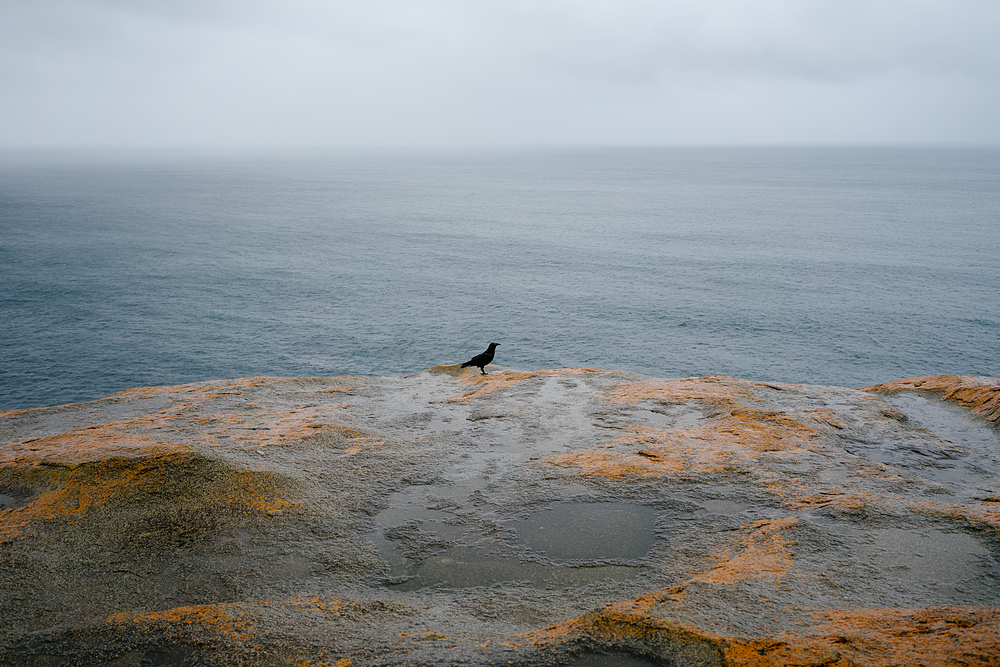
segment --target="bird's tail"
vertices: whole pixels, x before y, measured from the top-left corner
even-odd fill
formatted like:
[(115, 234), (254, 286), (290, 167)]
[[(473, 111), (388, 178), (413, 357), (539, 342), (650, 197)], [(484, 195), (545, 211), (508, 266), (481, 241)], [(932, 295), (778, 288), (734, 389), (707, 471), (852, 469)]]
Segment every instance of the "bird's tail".
[(471, 365), (471, 360), (470, 362), (466, 362), (462, 364), (461, 364), (460, 368), (465, 368)]

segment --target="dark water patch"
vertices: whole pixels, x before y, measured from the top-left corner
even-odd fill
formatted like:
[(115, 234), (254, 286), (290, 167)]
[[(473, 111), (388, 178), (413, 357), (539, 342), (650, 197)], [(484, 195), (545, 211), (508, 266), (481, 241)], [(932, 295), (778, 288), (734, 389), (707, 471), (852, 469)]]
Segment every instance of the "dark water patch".
[[(897, 606), (920, 606), (954, 604), (994, 604), (1000, 591), (1000, 546), (990, 532), (948, 530), (922, 526), (868, 527), (816, 516), (809, 519), (811, 524), (820, 528), (826, 536), (826, 550), (833, 543), (840, 544), (840, 548), (852, 552), (858, 559), (872, 567), (866, 578), (866, 586), (873, 591), (881, 586), (891, 586)], [(835, 576), (836, 566), (832, 564), (826, 576)]]
[[(533, 547), (539, 542), (524, 543), (534, 553), (527, 554), (518, 545), (516, 532), (493, 521), (478, 522), (471, 517), (409, 503), (388, 509), (379, 515), (380, 520), (397, 524), (368, 535), (389, 568), (380, 582), (402, 592), (432, 587), (456, 589), (489, 586), (504, 583), (524, 583), (539, 587), (574, 587), (607, 581), (623, 581), (636, 578), (644, 571), (638, 564), (618, 561), (640, 558), (647, 553), (652, 543), (652, 530), (657, 512), (644, 507), (610, 503), (576, 504), (568, 503), (543, 511), (546, 515), (578, 525), (581, 519), (572, 508), (579, 505), (591, 510), (586, 518), (613, 522), (623, 528), (603, 539), (596, 537), (597, 550), (583, 552), (572, 540), (553, 556)], [(539, 527), (532, 521), (527, 531), (534, 536)], [(567, 539), (553, 530), (550, 537), (556, 540)], [(629, 536), (630, 531), (641, 533), (643, 537)], [(454, 509), (449, 503), (444, 509)]]
[(850, 444), (847, 451), (881, 463), (915, 473), (938, 483), (960, 487), (990, 488), (1000, 472), (1000, 428), (991, 425), (971, 411), (960, 406), (939, 400), (937, 396), (916, 392), (902, 392), (882, 398), (907, 417), (906, 424), (914, 429), (910, 437), (885, 444), (874, 445), (856, 442)]
[(991, 424), (972, 411), (955, 404), (940, 400), (936, 395), (924, 395), (919, 392), (900, 392), (900, 393), (883, 397), (887, 402), (904, 412), (912, 423), (931, 431), (947, 443), (976, 449), (1000, 456), (1000, 424), (996, 425)]
[(491, 554), (475, 547), (456, 547), (425, 559), (417, 566), (394, 570), (393, 574), (383, 582), (396, 590), (410, 591), (431, 587), (456, 589), (489, 586), (502, 583), (525, 583), (538, 587), (552, 586), (560, 588), (580, 586), (605, 581), (623, 581), (635, 578), (641, 574), (642, 568), (617, 565), (606, 565), (591, 567), (574, 567), (521, 561), (515, 555)]
[(569, 661), (561, 664), (567, 667), (653, 667), (664, 664), (622, 653), (585, 653), (573, 656)]
[(110, 662), (103, 663), (103, 667), (187, 667), (193, 665), (203, 664), (202, 657), (193, 649), (178, 645), (160, 646), (132, 651)]
[(29, 502), (34, 494), (31, 490), (23, 487), (19, 487), (4, 485), (0, 484), (0, 510), (16, 508)]
[(649, 552), (655, 540), (654, 527), (658, 511), (648, 507), (623, 503), (563, 503), (535, 513), (515, 526), (520, 542), (533, 551), (555, 561), (576, 561), (633, 560), (642, 558)]

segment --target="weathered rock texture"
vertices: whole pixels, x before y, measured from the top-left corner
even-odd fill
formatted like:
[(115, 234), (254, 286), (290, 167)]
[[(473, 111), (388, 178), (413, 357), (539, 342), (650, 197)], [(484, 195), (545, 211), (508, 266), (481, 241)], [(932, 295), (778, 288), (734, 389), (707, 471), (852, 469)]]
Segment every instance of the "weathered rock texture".
[(724, 377), (655, 381), (621, 372), (579, 369), (481, 374), (447, 366), (403, 378), (257, 378), (131, 390), (90, 403), (0, 413), (0, 665), (161, 665), (602, 664), (596, 654), (630, 655), (631, 664), (728, 665), (997, 665), (1000, 652), (1000, 450), (997, 379), (946, 376), (903, 380), (862, 390), (753, 382)]

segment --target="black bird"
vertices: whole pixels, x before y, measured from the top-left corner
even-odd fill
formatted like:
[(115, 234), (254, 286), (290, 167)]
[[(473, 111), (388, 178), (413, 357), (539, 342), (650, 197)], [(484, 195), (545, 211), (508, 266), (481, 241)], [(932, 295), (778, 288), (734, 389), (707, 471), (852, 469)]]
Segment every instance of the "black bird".
[(475, 356), (470, 360), (462, 364), (460, 368), (465, 368), (471, 366), (475, 366), (480, 368), (482, 374), (486, 375), (485, 366), (492, 362), (495, 352), (495, 348), (500, 344), (496, 343), (490, 343), (488, 349), (484, 352)]

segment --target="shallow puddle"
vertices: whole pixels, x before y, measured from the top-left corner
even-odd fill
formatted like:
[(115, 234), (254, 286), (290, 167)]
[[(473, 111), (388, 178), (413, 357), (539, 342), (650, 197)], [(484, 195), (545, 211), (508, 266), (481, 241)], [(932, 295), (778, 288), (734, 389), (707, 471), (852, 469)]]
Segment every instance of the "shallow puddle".
[(905, 412), (912, 422), (933, 432), (945, 441), (956, 445), (969, 447), (994, 454), (1000, 454), (1000, 431), (962, 407), (918, 394), (901, 392), (897, 394), (884, 397), (887, 402)]
[(710, 514), (717, 514), (731, 516), (739, 514), (747, 510), (748, 506), (742, 503), (734, 502), (729, 500), (717, 499), (715, 500), (706, 500), (701, 502), (705, 511)]
[(32, 495), (32, 491), (25, 489), (8, 487), (6, 486), (0, 486), (0, 509), (11, 509), (26, 504)]
[(644, 506), (621, 503), (563, 503), (537, 512), (514, 526), (521, 543), (530, 549), (555, 561), (596, 561), (640, 559), (648, 553), (655, 540), (654, 527), (658, 511)]
[(531, 562), (522, 562), (513, 555), (490, 554), (473, 547), (455, 547), (426, 559), (416, 566), (407, 566), (399, 562), (392, 575), (385, 582), (396, 590), (409, 591), (436, 586), (444, 588), (469, 588), (487, 586), (502, 583), (525, 583), (538, 587), (571, 587), (607, 581), (623, 581), (637, 577), (643, 571), (640, 567), (620, 566), (572, 567)]
[(817, 518), (810, 520), (827, 532), (846, 539), (845, 544), (859, 560), (868, 563), (887, 581), (896, 580), (899, 591), (921, 592), (924, 600), (944, 604), (959, 600), (967, 604), (992, 604), (1000, 591), (1000, 563), (990, 541), (984, 542), (967, 532), (951, 532), (927, 527), (911, 528), (871, 528)]
[(886, 443), (880, 447), (863, 446), (856, 451), (847, 450), (878, 462), (915, 473), (935, 482), (957, 489), (990, 494), (1000, 473), (1000, 431), (960, 406), (917, 393), (905, 392), (884, 397), (887, 402), (907, 415), (909, 426), (924, 429), (911, 437)]
[[(383, 583), (399, 590), (415, 590), (428, 587), (468, 588), (518, 581), (541, 587), (572, 587), (606, 581), (624, 581), (639, 576), (644, 570), (637, 561), (648, 553), (655, 541), (654, 526), (658, 513), (653, 508), (622, 503), (570, 503), (566, 502), (536, 512), (527, 518), (511, 523), (520, 545), (530, 550), (529, 560), (515, 548), (497, 543), (472, 545), (483, 538), (461, 526), (450, 526), (425, 515), (422, 519), (369, 536), (390, 568)], [(387, 513), (398, 520), (402, 515), (394, 511)]]
[(874, 539), (874, 551), (871, 555), (873, 561), (896, 576), (941, 585), (947, 585), (974, 580), (986, 573), (988, 565), (991, 561), (991, 555), (975, 538), (963, 533), (948, 533), (933, 529), (910, 530), (896, 529), (877, 529), (869, 532)]

